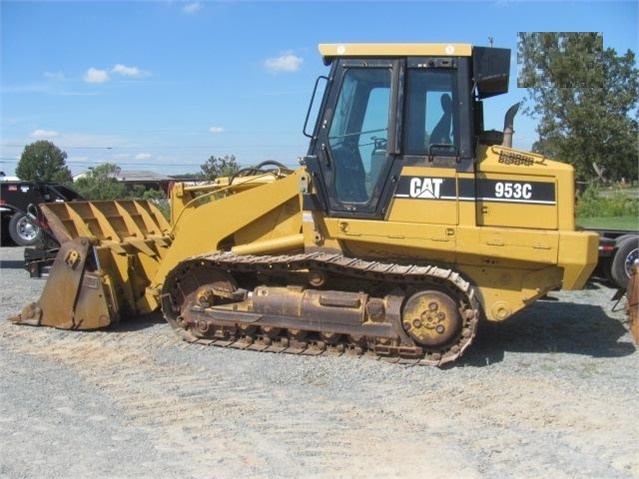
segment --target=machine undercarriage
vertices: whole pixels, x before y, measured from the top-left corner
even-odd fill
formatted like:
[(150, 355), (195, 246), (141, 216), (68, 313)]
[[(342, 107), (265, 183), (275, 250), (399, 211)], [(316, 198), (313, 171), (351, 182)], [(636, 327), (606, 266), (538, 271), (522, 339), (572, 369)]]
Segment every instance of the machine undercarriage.
[(359, 354), (369, 351), (394, 361), (439, 365), (456, 360), (472, 342), (479, 318), (479, 307), (474, 288), (453, 271), (432, 266), (404, 265), (346, 258), (342, 255), (319, 252), (289, 256), (241, 256), (225, 253), (200, 256), (183, 262), (174, 270), (165, 283), (162, 296), (163, 313), (171, 325), (180, 329), (187, 340), (243, 349), (301, 354), (320, 354), (327, 350), (338, 352), (352, 351)]

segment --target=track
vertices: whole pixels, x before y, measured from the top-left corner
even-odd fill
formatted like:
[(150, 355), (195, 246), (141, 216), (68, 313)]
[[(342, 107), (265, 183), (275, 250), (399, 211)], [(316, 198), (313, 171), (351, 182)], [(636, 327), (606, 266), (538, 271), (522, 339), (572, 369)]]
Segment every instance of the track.
[[(329, 353), (373, 354), (385, 360), (405, 364), (440, 365), (457, 360), (471, 343), (475, 335), (479, 316), (479, 307), (474, 288), (456, 272), (434, 266), (396, 264), (348, 258), (342, 255), (316, 252), (306, 254), (271, 256), (237, 255), (222, 253), (198, 256), (182, 262), (168, 277), (163, 290), (163, 311), (167, 320), (189, 342), (241, 349), (292, 354), (318, 355)], [(434, 332), (435, 340), (426, 335), (436, 327), (448, 330), (441, 337)], [(261, 296), (275, 297), (260, 309)], [(408, 317), (429, 318), (423, 324)], [(412, 323), (420, 323), (421, 329), (411, 331)], [(305, 295), (312, 295), (312, 300), (301, 299)], [(251, 290), (240, 289), (238, 284)]]

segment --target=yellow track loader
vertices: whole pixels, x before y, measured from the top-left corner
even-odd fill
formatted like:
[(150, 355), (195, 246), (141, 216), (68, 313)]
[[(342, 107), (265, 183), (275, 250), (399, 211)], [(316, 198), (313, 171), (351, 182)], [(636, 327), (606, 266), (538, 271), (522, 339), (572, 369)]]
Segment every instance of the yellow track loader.
[(572, 166), (512, 148), (512, 125), (517, 106), (507, 112), (503, 132), (484, 130), (482, 101), (508, 91), (510, 50), (458, 44), (322, 44), (318, 48), (331, 73), (318, 79), (310, 105), (319, 104), (317, 121), (310, 132), (308, 113), (303, 132), (310, 138), (308, 152), (296, 171), (270, 161), (205, 186), (174, 185), (171, 194), (171, 218), (168, 222), (151, 203), (135, 201), (76, 202), (43, 206), (42, 211), (61, 246), (39, 302), (29, 305), (12, 321), (70, 329), (103, 329), (125, 317), (161, 309), (168, 322), (188, 341), (252, 350), (312, 354), (328, 351), (372, 352), (398, 362), (439, 365), (456, 360), (472, 343), (480, 319), (501, 322), (553, 290), (582, 288), (597, 262), (598, 235), (575, 230), (574, 216), (574, 174)]

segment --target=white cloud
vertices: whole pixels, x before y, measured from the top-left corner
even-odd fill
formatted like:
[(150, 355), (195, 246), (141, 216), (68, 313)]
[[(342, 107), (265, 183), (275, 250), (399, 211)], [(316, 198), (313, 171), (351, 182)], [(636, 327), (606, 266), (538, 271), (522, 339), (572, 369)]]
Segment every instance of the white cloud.
[(63, 72), (50, 72), (46, 71), (45, 73), (44, 71), (44, 77), (50, 80), (62, 81), (66, 78), (65, 77)]
[(137, 67), (129, 67), (122, 64), (116, 64), (111, 71), (112, 73), (128, 77), (137, 78), (142, 78), (150, 75), (150, 73), (146, 71), (142, 70)]
[(30, 135), (31, 138), (45, 139), (46, 138), (54, 138), (59, 136), (59, 132), (53, 130), (35, 129)]
[(223, 127), (213, 126), (209, 128), (209, 132), (214, 134), (218, 134), (224, 132), (225, 130)]
[[(121, 64), (117, 64), (109, 70), (103, 69), (99, 69), (92, 67), (85, 72), (84, 79), (87, 83), (93, 83), (98, 84), (110, 81), (110, 74), (133, 78), (143, 78), (151, 75), (150, 73), (137, 67), (132, 67)], [(54, 73), (49, 75), (55, 75)]]
[(136, 155), (135, 155), (134, 159), (140, 161), (148, 160), (152, 158), (151, 157), (152, 155), (148, 153), (140, 153)]
[(86, 72), (84, 76), (84, 80), (89, 83), (103, 83), (109, 81), (109, 76), (107, 71), (98, 69), (91, 67)]
[(303, 59), (287, 51), (278, 57), (273, 58), (269, 58), (265, 60), (264, 65), (266, 69), (272, 72), (293, 72), (297, 71), (300, 67), (303, 61)]
[(202, 9), (202, 4), (198, 2), (193, 2), (185, 5), (182, 9), (183, 12), (187, 14), (194, 14)]

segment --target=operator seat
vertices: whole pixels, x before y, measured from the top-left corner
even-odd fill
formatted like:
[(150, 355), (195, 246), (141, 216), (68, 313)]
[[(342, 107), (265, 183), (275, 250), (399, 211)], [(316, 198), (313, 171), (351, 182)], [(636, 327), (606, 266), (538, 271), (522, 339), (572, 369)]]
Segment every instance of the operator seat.
[(443, 93), (440, 100), (443, 112), (442, 117), (434, 128), (430, 136), (430, 144), (452, 144), (450, 136), (452, 119), (452, 99), (448, 93)]

